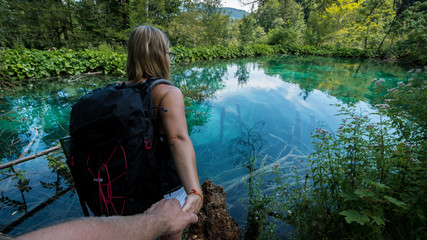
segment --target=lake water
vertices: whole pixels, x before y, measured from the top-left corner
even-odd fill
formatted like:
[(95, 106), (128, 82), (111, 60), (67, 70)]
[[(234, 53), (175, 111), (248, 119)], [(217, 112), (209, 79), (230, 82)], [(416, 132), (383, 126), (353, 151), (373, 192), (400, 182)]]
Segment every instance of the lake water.
[[(385, 63), (316, 57), (298, 56), (280, 56), (225, 61), (214, 61), (172, 66), (172, 80), (176, 86), (204, 93), (209, 97), (203, 101), (187, 101), (187, 118), (191, 138), (195, 147), (200, 180), (209, 179), (225, 188), (227, 194), (227, 209), (241, 226), (245, 225), (248, 187), (246, 183), (248, 172), (246, 166), (250, 144), (258, 148), (256, 167), (266, 171), (274, 164), (280, 164), (285, 174), (295, 167), (302, 168), (311, 149), (310, 134), (317, 126), (334, 132), (340, 122), (336, 107), (330, 104), (355, 103), (362, 114), (374, 111), (369, 102), (372, 95), (369, 89), (373, 79), (380, 78), (393, 82), (402, 81), (410, 75), (407, 68)], [(57, 145), (60, 138), (68, 134), (68, 120), (72, 104), (82, 95), (97, 87), (125, 79), (106, 76), (48, 80), (33, 80), (16, 89), (11, 95), (0, 97), (0, 164), (19, 158), (22, 155), (30, 155)], [(0, 176), (0, 231), (14, 236), (52, 224), (83, 216), (76, 194), (72, 190), (65, 166), (62, 150), (15, 166), (13, 170), (3, 169)], [(23, 179), (18, 185), (17, 175)], [(264, 186), (267, 193), (270, 186)]]

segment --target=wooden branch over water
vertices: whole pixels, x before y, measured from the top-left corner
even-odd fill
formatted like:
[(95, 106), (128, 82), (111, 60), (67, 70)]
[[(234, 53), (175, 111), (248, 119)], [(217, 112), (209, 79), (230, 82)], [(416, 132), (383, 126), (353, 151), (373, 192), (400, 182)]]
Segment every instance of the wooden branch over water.
[(11, 167), (13, 166), (27, 161), (47, 154), (57, 150), (61, 148), (61, 146), (55, 146), (37, 153), (35, 154), (20, 158), (10, 162), (0, 165), (0, 170), (6, 168)]

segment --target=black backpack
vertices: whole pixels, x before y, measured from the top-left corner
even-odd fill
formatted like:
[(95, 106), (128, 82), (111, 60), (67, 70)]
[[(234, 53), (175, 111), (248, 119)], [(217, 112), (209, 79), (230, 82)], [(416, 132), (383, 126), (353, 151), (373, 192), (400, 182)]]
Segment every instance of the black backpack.
[(154, 107), (152, 100), (151, 89), (156, 85), (162, 83), (171, 84), (168, 80), (151, 78), (142, 83), (123, 84), (112, 84), (105, 87), (96, 89), (81, 98), (72, 108), (70, 119), (71, 148), (67, 163), (71, 171), (80, 200), (84, 214), (89, 216), (86, 204), (95, 216), (107, 215), (129, 215), (143, 212), (156, 202), (164, 197), (162, 170), (165, 164), (160, 161), (156, 161), (155, 154), (158, 130), (153, 112)]

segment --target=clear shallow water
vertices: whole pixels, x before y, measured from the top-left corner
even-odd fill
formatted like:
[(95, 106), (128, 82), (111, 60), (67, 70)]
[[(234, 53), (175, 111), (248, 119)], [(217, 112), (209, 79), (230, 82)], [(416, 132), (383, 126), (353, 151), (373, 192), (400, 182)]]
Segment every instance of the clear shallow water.
[[(407, 69), (397, 66), (372, 62), (303, 56), (297, 57), (284, 56), (271, 58), (257, 58), (228, 61), (214, 61), (183, 65), (173, 67), (173, 81), (176, 86), (203, 92), (211, 96), (202, 102), (188, 102), (188, 123), (196, 153), (199, 174), (201, 182), (208, 178), (223, 186), (228, 193), (227, 206), (229, 212), (242, 227), (246, 219), (246, 210), (247, 186), (245, 182), (248, 171), (239, 162), (247, 162), (248, 157), (238, 152), (235, 142), (251, 129), (250, 133), (259, 133), (263, 140), (260, 150), (257, 166), (263, 165), (267, 169), (274, 164), (280, 163), (285, 172), (295, 167), (303, 168), (306, 157), (310, 152), (310, 133), (318, 126), (334, 132), (341, 119), (336, 115), (338, 109), (330, 104), (340, 103), (356, 103), (361, 112), (371, 112), (369, 87), (373, 78), (384, 78), (388, 81), (400, 81), (408, 76)], [(124, 80), (116, 77), (85, 78), (68, 82), (68, 79), (47, 81), (39, 80), (26, 84), (11, 95), (0, 98), (0, 161), (4, 163), (16, 159), (28, 148), (27, 156), (58, 144), (58, 139), (68, 134), (68, 119), (72, 104), (81, 96), (94, 88), (113, 82)], [(64, 164), (62, 151), (51, 155), (38, 158), (14, 167), (15, 171), (23, 170), (32, 190), (21, 193), (12, 172), (4, 171), (0, 178), (1, 201), (0, 228), (13, 236), (51, 224), (82, 216), (77, 196), (69, 188), (69, 179), (65, 171), (54, 171), (57, 167)], [(12, 224), (15, 228), (4, 229)], [(272, 186), (265, 185), (265, 190)]]

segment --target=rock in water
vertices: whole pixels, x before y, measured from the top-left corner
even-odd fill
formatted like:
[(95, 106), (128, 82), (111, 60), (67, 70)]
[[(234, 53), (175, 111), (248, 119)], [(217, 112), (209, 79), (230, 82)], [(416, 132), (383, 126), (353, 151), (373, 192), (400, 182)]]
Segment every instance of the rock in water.
[(189, 229), (188, 239), (196, 240), (210, 240), (214, 239), (219, 240), (241, 240), (241, 235), (240, 228), (235, 220), (227, 213), (225, 200), (227, 193), (224, 192), (224, 188), (215, 184), (208, 179), (202, 184), (202, 188), (204, 199), (204, 203), (198, 215), (199, 219), (197, 223), (192, 225)]

